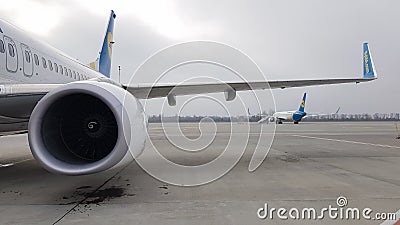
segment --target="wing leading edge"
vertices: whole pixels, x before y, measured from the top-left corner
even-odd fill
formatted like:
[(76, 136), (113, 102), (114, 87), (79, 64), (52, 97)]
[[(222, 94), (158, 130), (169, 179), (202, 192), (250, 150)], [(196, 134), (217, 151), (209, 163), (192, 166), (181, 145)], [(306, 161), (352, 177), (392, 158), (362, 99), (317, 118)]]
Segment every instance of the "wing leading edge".
[(270, 81), (268, 82), (263, 81), (255, 82), (242, 82), (212, 83), (204, 83), (190, 84), (178, 85), (174, 84), (156, 85), (142, 85), (126, 87), (125, 88), (136, 97), (142, 99), (146, 99), (164, 97), (171, 95), (177, 96), (182, 95), (198, 94), (222, 92), (226, 92), (230, 88), (235, 91), (256, 90), (281, 88), (282, 89), (286, 88), (310, 86), (349, 83), (358, 83), (371, 81), (377, 78), (357, 78), (349, 79), (343, 78), (345, 79), (325, 79), (303, 80)]

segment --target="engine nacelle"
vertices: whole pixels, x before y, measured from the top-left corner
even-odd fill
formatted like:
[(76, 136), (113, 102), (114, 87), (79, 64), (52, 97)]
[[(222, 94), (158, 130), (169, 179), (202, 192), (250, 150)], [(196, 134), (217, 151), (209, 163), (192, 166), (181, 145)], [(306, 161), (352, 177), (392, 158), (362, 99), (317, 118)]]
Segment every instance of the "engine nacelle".
[(40, 164), (50, 172), (68, 175), (79, 175), (95, 173), (106, 170), (132, 160), (141, 154), (144, 148), (147, 122), (142, 106), (135, 97), (120, 87), (106, 82), (89, 81), (71, 83), (50, 92), (38, 102), (31, 115), (28, 128), (29, 143), (33, 155)]

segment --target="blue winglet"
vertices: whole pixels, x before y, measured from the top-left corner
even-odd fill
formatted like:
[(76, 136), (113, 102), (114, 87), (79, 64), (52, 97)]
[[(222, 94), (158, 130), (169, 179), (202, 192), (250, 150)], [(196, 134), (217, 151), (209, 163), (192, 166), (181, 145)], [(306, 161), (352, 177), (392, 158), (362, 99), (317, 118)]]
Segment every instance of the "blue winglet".
[(114, 21), (116, 17), (116, 15), (113, 10), (112, 10), (104, 39), (102, 47), (100, 54), (99, 65), (99, 72), (106, 76), (106, 77), (110, 77), (111, 63), (112, 55), (112, 51), (113, 37)]
[(368, 43), (363, 43), (363, 65), (364, 73), (363, 78), (364, 78), (368, 79), (377, 78), (377, 76), (373, 62), (371, 54), (369, 48)]

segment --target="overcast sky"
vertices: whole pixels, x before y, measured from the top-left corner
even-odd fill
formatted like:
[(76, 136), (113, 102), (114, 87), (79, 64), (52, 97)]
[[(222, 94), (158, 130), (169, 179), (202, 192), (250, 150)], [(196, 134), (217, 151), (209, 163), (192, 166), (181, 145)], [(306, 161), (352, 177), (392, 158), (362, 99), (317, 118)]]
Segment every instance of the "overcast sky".
[[(400, 105), (398, 99), (400, 76), (399, 72), (400, 48), (400, 2), (393, 0), (351, 0), (323, 1), (319, 0), (285, 1), (234, 1), (230, 0), (222, 1), (205, 0), (201, 1), (156, 1), (148, 0), (144, 1), (66, 0), (1, 0), (0, 17), (20, 27), (35, 36), (85, 63), (92, 61), (96, 58), (101, 45), (110, 11), (114, 9), (117, 17), (115, 22), (112, 77), (117, 80), (118, 74), (117, 66), (122, 65), (122, 82), (126, 83), (139, 65), (147, 58), (159, 50), (171, 45), (194, 40), (210, 40), (228, 44), (244, 52), (256, 62), (269, 80), (352, 77), (362, 77), (362, 43), (368, 40), (379, 76), (377, 81), (357, 85), (351, 84), (298, 88), (273, 91), (275, 98), (277, 110), (297, 109), (303, 93), (308, 92), (306, 110), (310, 112), (334, 112), (339, 105), (344, 113), (400, 112)], [(195, 112), (214, 114), (210, 107), (192, 105), (193, 111), (187, 114)], [(249, 103), (250, 111), (256, 111), (257, 107)], [(157, 99), (154, 104), (161, 102)], [(171, 78), (171, 82), (177, 81)]]

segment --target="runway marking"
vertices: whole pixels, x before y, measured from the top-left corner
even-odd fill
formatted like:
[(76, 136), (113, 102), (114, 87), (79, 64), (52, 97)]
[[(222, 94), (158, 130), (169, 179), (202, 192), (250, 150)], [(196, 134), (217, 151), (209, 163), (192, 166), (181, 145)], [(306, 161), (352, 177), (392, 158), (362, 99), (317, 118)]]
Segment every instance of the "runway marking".
[(6, 164), (0, 164), (0, 168), (4, 168), (9, 167), (15, 165), (12, 163), (8, 163)]
[(17, 164), (19, 164), (23, 162), (25, 162), (33, 159), (25, 159), (20, 161), (3, 164), (0, 164), (0, 168), (5, 168), (13, 166)]
[(355, 144), (367, 145), (379, 147), (389, 148), (393, 148), (400, 149), (400, 146), (383, 145), (379, 144), (370, 143), (362, 142), (352, 141), (337, 139), (324, 138), (318, 137), (309, 136), (297, 135), (292, 135), (292, 136), (305, 138), (314, 139), (323, 140), (332, 141), (348, 143)]

